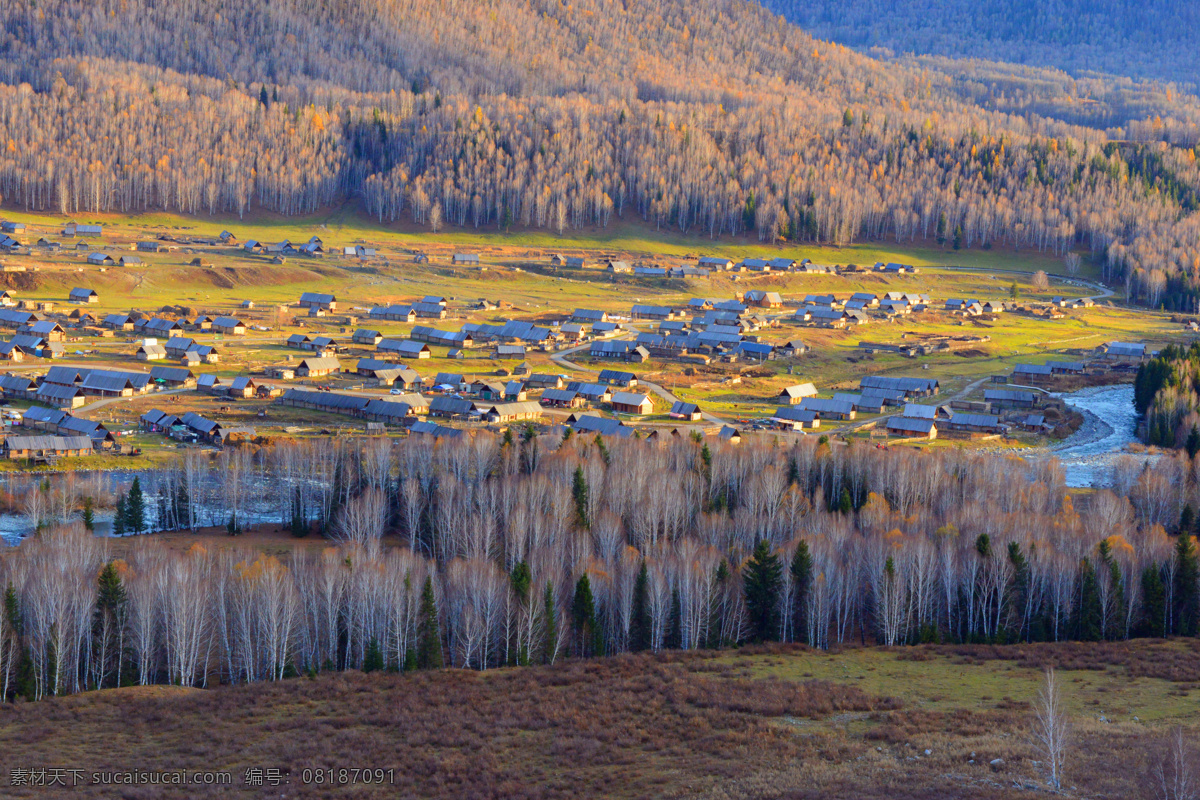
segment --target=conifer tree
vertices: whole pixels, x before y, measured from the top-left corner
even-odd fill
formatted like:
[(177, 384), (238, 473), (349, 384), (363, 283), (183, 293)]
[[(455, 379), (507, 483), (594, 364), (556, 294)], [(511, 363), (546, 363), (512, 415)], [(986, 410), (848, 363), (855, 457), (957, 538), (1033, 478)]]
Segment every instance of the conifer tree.
[(630, 625), (630, 650), (635, 653), (651, 649), (651, 618), (649, 608), (649, 583), (648, 568), (645, 560), (643, 559), (635, 582)]
[(576, 651), (579, 656), (587, 657), (601, 654), (602, 649), (599, 630), (597, 626), (594, 599), (586, 571), (576, 583), (571, 612)]
[(812, 581), (813, 562), (807, 543), (801, 539), (796, 548), (790, 567), (791, 577), (794, 589), (794, 595), (792, 612), (792, 641), (807, 641), (807, 613)]
[(125, 494), (121, 493), (118, 497), (115, 507), (112, 532), (114, 536), (121, 536), (127, 533), (127, 502)]
[(751, 641), (774, 641), (779, 637), (779, 615), (778, 600), (782, 577), (782, 569), (778, 557), (771, 551), (769, 543), (764, 539), (758, 543), (746, 568), (743, 581), (749, 627), (748, 633)]
[(427, 577), (422, 592), (419, 611), (418, 640), (416, 665), (418, 669), (440, 669), (444, 665), (441, 642), (441, 633), (435, 593), (431, 577)]
[(140, 534), (145, 530), (145, 500), (139, 476), (135, 476), (126, 500), (127, 529), (129, 533)]
[(1200, 627), (1200, 589), (1197, 584), (1199, 569), (1195, 540), (1190, 534), (1181, 534), (1177, 539), (1175, 551), (1176, 566), (1174, 591), (1176, 631), (1179, 635), (1196, 636)]
[(1090, 559), (1085, 558), (1081, 561), (1079, 577), (1079, 587), (1076, 601), (1075, 620), (1076, 638), (1082, 641), (1099, 641), (1101, 634), (1101, 624), (1102, 612), (1095, 570)]
[(86, 530), (90, 532), (94, 532), (95, 528), (94, 500), (89, 496), (84, 498), (83, 507), (81, 514), (81, 520)]
[(683, 625), (681, 596), (677, 588), (673, 588), (671, 594), (671, 603), (665, 638), (665, 645), (667, 649), (677, 650), (683, 648)]
[[(94, 614), (93, 632), (99, 668), (96, 673), (98, 686), (102, 688), (110, 671), (109, 658), (115, 663), (115, 686), (121, 686), (121, 668), (124, 658), (124, 635), (126, 618), (127, 598), (126, 590), (114, 563), (110, 561), (102, 569), (98, 578), (98, 590)], [(110, 647), (113, 651), (110, 657)]]
[[(528, 609), (530, 601), (530, 593), (532, 585), (532, 578), (530, 569), (526, 561), (521, 561), (513, 569), (510, 575), (510, 587), (519, 607), (523, 609)], [(515, 664), (523, 666), (529, 663), (528, 643), (518, 634), (516, 647), (512, 649), (512, 656), (510, 660)]]
[(590, 529), (591, 522), (588, 509), (589, 503), (589, 488), (581, 466), (577, 466), (573, 476), (572, 493), (575, 506), (577, 523), (581, 529)]
[(1161, 637), (1165, 635), (1166, 602), (1166, 588), (1162, 579), (1160, 568), (1156, 565), (1150, 565), (1144, 569), (1141, 578), (1142, 604), (1142, 621), (1141, 628), (1144, 635), (1152, 637)]

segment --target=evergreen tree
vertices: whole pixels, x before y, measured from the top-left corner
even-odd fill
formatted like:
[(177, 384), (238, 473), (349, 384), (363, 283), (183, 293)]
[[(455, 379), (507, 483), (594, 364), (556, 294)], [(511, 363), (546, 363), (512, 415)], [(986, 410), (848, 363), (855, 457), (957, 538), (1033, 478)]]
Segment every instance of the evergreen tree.
[(135, 476), (127, 497), (126, 503), (127, 525), (129, 533), (139, 534), (146, 530), (145, 519), (145, 500), (139, 476)]
[(310, 533), (310, 526), (303, 509), (303, 498), (299, 489), (297, 489), (292, 504), (292, 516), (290, 524), (290, 531), (293, 536), (297, 538), (304, 538)]
[(1189, 457), (1194, 459), (1200, 450), (1200, 429), (1194, 424), (1190, 430), (1186, 440), (1185, 446)]
[(229, 536), (236, 536), (241, 534), (242, 530), (237, 520), (236, 512), (233, 512), (226, 524), (226, 531)]
[(265, 84), (260, 87), (259, 101), (261, 105), (266, 106), (269, 104), (269, 99), (267, 91)]
[(557, 605), (552, 584), (548, 582), (543, 595), (543, 625), (544, 629), (542, 662), (546, 664), (553, 664), (557, 654), (558, 632), (558, 626)]
[(571, 609), (573, 632), (577, 654), (583, 657), (587, 657), (601, 654), (600, 632), (597, 627), (594, 599), (586, 571), (579, 579), (576, 585)]
[[(532, 580), (530, 568), (524, 560), (515, 565), (510, 575), (510, 587), (518, 605), (523, 609), (527, 609), (529, 605)], [(523, 666), (529, 664), (528, 643), (520, 640), (518, 635), (519, 646), (512, 649), (511, 661), (517, 665)]]
[(844, 487), (843, 488), (839, 498), (838, 507), (838, 511), (844, 514), (848, 514), (854, 510), (853, 500), (852, 499), (848, 489)]
[(748, 633), (751, 641), (774, 641), (779, 637), (779, 615), (778, 600), (782, 578), (782, 569), (778, 558), (771, 550), (765, 538), (758, 543), (745, 570), (743, 581), (749, 627)]
[(83, 508), (81, 514), (81, 520), (86, 530), (93, 533), (95, 529), (95, 522), (94, 501), (90, 496), (84, 497)]
[(1194, 512), (1190, 504), (1184, 506), (1179, 522), (1179, 534), (1190, 534), (1195, 524), (1195, 517)]
[(581, 529), (590, 529), (590, 519), (588, 510), (589, 502), (589, 488), (581, 466), (576, 467), (573, 478), (572, 493), (575, 506), (577, 523)]
[(640, 652), (650, 649), (652, 643), (651, 638), (651, 618), (649, 608), (649, 585), (648, 568), (645, 560), (643, 559), (635, 582), (630, 625), (629, 648), (632, 652)]
[(1083, 641), (1098, 641), (1100, 637), (1102, 612), (1095, 569), (1090, 559), (1085, 558), (1081, 561), (1080, 570), (1079, 587), (1076, 599), (1075, 618), (1076, 639)]
[(812, 583), (813, 561), (807, 543), (801, 539), (796, 548), (790, 567), (790, 571), (794, 589), (794, 595), (792, 612), (792, 641), (807, 641), (807, 618), (809, 598)]
[(1142, 623), (1140, 627), (1143, 635), (1154, 637), (1161, 637), (1165, 635), (1166, 601), (1166, 589), (1159, 567), (1154, 564), (1144, 569), (1141, 578), (1142, 600)]
[(1017, 301), (1019, 298), (1019, 288), (1017, 282), (1014, 280), (1009, 289), (1010, 299), (1013, 301)]
[(704, 477), (706, 484), (711, 484), (712, 476), (712, 453), (707, 443), (704, 443), (701, 449), (700, 454)]
[(418, 638), (416, 665), (417, 669), (439, 669), (443, 667), (443, 660), (440, 625), (435, 594), (431, 577), (427, 577), (422, 592), (419, 611)]
[(1007, 593), (1009, 608), (1016, 608), (1021, 620), (1020, 629), (1016, 632), (1019, 639), (1028, 633), (1024, 628), (1025, 622), (1023, 615), (1025, 606), (1029, 591), (1030, 579), (1030, 569), (1028, 561), (1022, 551), (1019, 542), (1010, 542), (1008, 548), (1008, 556), (1012, 569), (1011, 590)]
[(375, 637), (371, 637), (369, 641), (364, 655), (364, 659), (362, 671), (368, 673), (375, 671), (382, 671), (386, 666), (383, 653), (379, 643)]
[(123, 493), (118, 496), (115, 508), (113, 524), (113, 536), (121, 536), (127, 533), (127, 503), (125, 494)]
[(671, 604), (664, 645), (666, 649), (678, 650), (683, 648), (683, 628), (681, 596), (677, 588), (673, 588), (671, 595)]
[[(98, 645), (97, 650), (97, 657), (101, 659), (100, 687), (105, 686), (105, 678), (109, 673), (108, 658), (107, 647), (115, 648), (115, 664), (116, 668), (115, 685), (121, 686), (121, 667), (124, 658), (123, 635), (127, 602), (127, 593), (114, 563), (110, 561), (103, 567), (98, 578), (98, 591), (94, 613), (93, 633)], [(115, 637), (115, 642), (106, 641), (108, 636)]]
[(1200, 571), (1194, 537), (1188, 534), (1178, 536), (1175, 551), (1177, 566), (1175, 574), (1175, 592), (1174, 590), (1176, 631), (1179, 635), (1196, 636), (1200, 625), (1200, 588), (1196, 585)]

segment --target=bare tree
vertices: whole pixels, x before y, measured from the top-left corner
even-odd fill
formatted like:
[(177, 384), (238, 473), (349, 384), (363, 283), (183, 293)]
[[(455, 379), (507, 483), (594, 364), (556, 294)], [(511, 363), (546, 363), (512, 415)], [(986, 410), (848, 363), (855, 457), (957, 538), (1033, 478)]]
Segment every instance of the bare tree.
[(1064, 263), (1067, 273), (1072, 276), (1077, 276), (1080, 271), (1082, 258), (1078, 253), (1071, 251), (1064, 256)]
[(1045, 271), (1039, 270), (1032, 275), (1032, 285), (1035, 291), (1042, 292), (1048, 291), (1050, 286), (1049, 279)]
[(1197, 779), (1197, 756), (1194, 750), (1188, 745), (1181, 727), (1176, 727), (1165, 741), (1167, 753), (1152, 767), (1151, 783), (1149, 796), (1157, 800), (1198, 800), (1200, 796), (1200, 783)]
[(1042, 768), (1046, 772), (1048, 784), (1056, 790), (1061, 788), (1064, 767), (1070, 743), (1071, 730), (1066, 709), (1062, 699), (1060, 688), (1054, 669), (1046, 669), (1043, 682), (1035, 702), (1035, 720), (1032, 735), (1034, 746), (1042, 758)]

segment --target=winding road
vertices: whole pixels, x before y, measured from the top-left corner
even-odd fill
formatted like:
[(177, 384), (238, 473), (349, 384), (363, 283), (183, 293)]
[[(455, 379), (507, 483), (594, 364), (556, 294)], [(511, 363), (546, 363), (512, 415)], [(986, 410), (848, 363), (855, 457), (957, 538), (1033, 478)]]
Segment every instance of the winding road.
[[(579, 364), (570, 360), (569, 356), (581, 351), (591, 349), (589, 343), (558, 352), (551, 355), (551, 360), (563, 368), (592, 373), (598, 373), (599, 371)], [(640, 377), (638, 379), (639, 386), (643, 386), (669, 403), (681, 402), (680, 398), (660, 385)], [(714, 414), (702, 410), (701, 414), (704, 421), (714, 424), (727, 425), (729, 421)]]

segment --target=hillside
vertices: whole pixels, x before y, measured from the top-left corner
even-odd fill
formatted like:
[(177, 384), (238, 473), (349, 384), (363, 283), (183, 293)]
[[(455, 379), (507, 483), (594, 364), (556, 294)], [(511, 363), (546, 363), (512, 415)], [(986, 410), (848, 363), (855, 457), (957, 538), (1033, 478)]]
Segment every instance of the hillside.
[(1200, 22), (1200, 7), (1181, 0), (1152, 0), (1134, 3), (1127, 0), (985, 0), (976, 3), (962, 0), (856, 0), (850, 3), (834, 0), (763, 0), (765, 5), (821, 38), (828, 38), (855, 48), (885, 48), (895, 52), (967, 57), (1068, 70), (1077, 74), (1091, 72), (1172, 81), (1195, 88), (1200, 57), (1191, 45), (1191, 33)]
[[(70, 797), (109, 798), (112, 788), (91, 783), (91, 774), (120, 770), (207, 770), (229, 773), (231, 782), (214, 797), (382, 798), (660, 798), (932, 798), (1031, 800), (1049, 796), (1028, 735), (1042, 661), (1058, 664), (1075, 726), (1067, 776), (1076, 797), (1152, 797), (1148, 765), (1165, 751), (1159, 736), (1172, 724), (1195, 725), (1195, 649), (1180, 641), (1137, 645), (881, 648), (822, 653), (783, 647), (715, 653), (642, 655), (491, 672), (440, 671), (401, 675), (348, 672), (236, 688), (131, 687), (10, 707), (0, 741), (14, 766), (60, 764), (85, 771)], [(193, 798), (196, 787), (129, 788), (127, 797)], [(278, 771), (286, 786), (248, 786), (250, 768)], [(42, 798), (45, 788), (8, 785), (7, 798)], [(346, 768), (341, 780), (316, 782), (314, 771)]]
[(1199, 292), (1200, 227), (1192, 215), (1200, 178), (1191, 149), (1160, 146), (1164, 132), (1151, 126), (1134, 143), (1114, 144), (1098, 128), (1112, 120), (1058, 113), (1037, 98), (1011, 100), (1003, 75), (973, 80), (925, 64), (881, 62), (815, 39), (756, 4), (737, 0), (649, 0), (635, 4), (517, 0), (454, 3), (374, 0), (192, 3), (185, 0), (18, 0), (0, 7), (0, 189), (8, 206), (73, 214), (160, 209), (194, 214), (262, 210), (305, 215), (351, 198), (379, 221), (506, 231), (603, 229), (619, 219), (699, 237), (844, 244), (859, 241), (935, 244), (956, 249), (1009, 248), (1058, 256), (1081, 249), (1145, 303), (1190, 308)]

